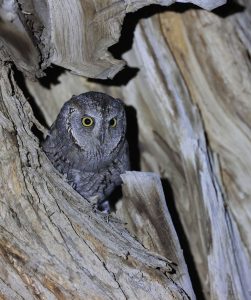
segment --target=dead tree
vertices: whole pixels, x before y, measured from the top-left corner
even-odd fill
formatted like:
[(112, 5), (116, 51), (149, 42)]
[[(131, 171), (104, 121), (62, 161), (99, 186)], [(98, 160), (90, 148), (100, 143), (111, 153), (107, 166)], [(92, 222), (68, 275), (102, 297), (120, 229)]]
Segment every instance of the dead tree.
[[(250, 4), (245, 0), (227, 5), (212, 12), (181, 4), (167, 8), (156, 6), (141, 10), (136, 17), (145, 17), (135, 24), (132, 48), (124, 54), (122, 45), (125, 41), (121, 28), (124, 18), (128, 24), (135, 20), (133, 12), (149, 4), (171, 5), (174, 1), (51, 1), (25, 1), (1, 0), (0, 5), (0, 56), (1, 60), (0, 83), (0, 200), (0, 299), (195, 299), (194, 289), (198, 298), (215, 299), (250, 299), (250, 263), (251, 241), (250, 231), (251, 159), (249, 154), (250, 144), (250, 61), (251, 37), (248, 25), (251, 21)], [(69, 186), (61, 175), (56, 172), (39, 146), (39, 140), (45, 132), (44, 126), (52, 123), (63, 103), (73, 95), (90, 90), (103, 91), (120, 98), (137, 110), (140, 163), (142, 172), (129, 172), (123, 175), (123, 200), (115, 215), (109, 219), (101, 213), (93, 211), (91, 205)], [(122, 72), (122, 82), (116, 86), (116, 75), (126, 63), (119, 59), (122, 55), (130, 69), (139, 68), (137, 74), (129, 82)], [(33, 81), (39, 77), (48, 78), (52, 64), (63, 67), (56, 83), (49, 82), (49, 89), (43, 81)], [(208, 10), (220, 5), (225, 1), (202, 1), (191, 1)], [(203, 294), (191, 275), (195, 271), (198, 275)], [(188, 262), (188, 249), (192, 253), (193, 263)], [(110, 51), (118, 58), (114, 59), (107, 48), (118, 42)], [(165, 198), (160, 177), (167, 193)], [(187, 242), (182, 241), (182, 231)], [(103, 80), (115, 76), (115, 80)]]

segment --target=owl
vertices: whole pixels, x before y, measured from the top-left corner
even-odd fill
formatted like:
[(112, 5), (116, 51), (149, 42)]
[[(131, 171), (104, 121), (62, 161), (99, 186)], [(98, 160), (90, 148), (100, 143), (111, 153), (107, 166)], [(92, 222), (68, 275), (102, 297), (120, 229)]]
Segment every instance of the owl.
[(88, 92), (73, 97), (64, 104), (55, 121), (51, 127), (48, 134), (42, 144), (42, 148), (57, 170), (66, 176), (68, 183), (80, 194), (85, 198), (91, 201), (96, 201), (98, 207), (105, 212), (109, 212), (109, 197), (115, 188), (122, 183), (120, 175), (130, 168), (128, 149), (128, 144), (126, 138), (126, 119), (124, 106), (122, 101), (111, 97), (103, 93), (95, 92)]

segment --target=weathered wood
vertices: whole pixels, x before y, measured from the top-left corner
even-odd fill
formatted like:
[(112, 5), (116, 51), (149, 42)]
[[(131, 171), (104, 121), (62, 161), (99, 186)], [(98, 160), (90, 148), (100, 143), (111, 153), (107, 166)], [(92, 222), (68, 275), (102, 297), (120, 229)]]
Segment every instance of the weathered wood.
[(176, 271), (173, 277), (174, 281), (184, 288), (188, 293), (191, 299), (195, 299), (190, 279), (176, 232), (173, 225), (171, 217), (168, 211), (166, 201), (162, 186), (159, 176), (153, 173), (137, 172), (128, 172), (121, 176), (123, 181), (123, 196), (122, 207), (118, 210), (117, 214), (123, 218), (127, 223), (127, 227), (131, 233), (133, 233), (144, 246), (144, 247), (165, 257), (169, 257), (173, 262), (177, 263), (175, 269)]
[[(173, 191), (176, 207), (189, 243), (202, 284), (206, 299), (250, 299), (251, 255), (250, 225), (250, 170), (251, 164), (249, 152), (250, 144), (250, 48), (250, 1), (238, 1), (246, 7), (237, 6), (239, 12), (217, 11), (218, 15), (200, 10), (192, 9), (180, 14), (170, 11), (140, 22), (135, 32), (133, 49), (123, 56), (129, 65), (141, 69), (136, 77), (126, 86), (116, 88), (94, 83), (66, 72), (59, 77), (61, 83), (46, 89), (39, 83), (28, 83), (29, 88), (44, 114), (48, 124), (52, 123), (62, 104), (73, 95), (92, 89), (106, 92), (123, 99), (137, 110), (141, 164), (143, 170), (156, 172), (169, 181)], [(167, 4), (167, 1), (143, 1), (117, 2), (105, 8), (109, 1), (93, 2), (74, 1), (80, 10), (67, 11), (66, 18), (62, 18), (63, 7), (56, 1), (48, 2), (44, 17), (53, 17), (53, 28), (46, 24), (43, 38), (36, 42), (27, 34), (25, 40), (33, 43), (34, 63), (30, 61), (33, 70), (26, 70), (30, 66), (28, 62), (18, 69), (39, 75), (41, 70), (52, 63), (68, 68), (76, 73), (94, 77), (111, 77), (121, 68), (122, 63), (107, 56), (107, 47), (118, 40), (121, 24), (126, 12), (134, 11), (147, 3)], [(27, 150), (23, 151), (23, 141), (19, 139), (19, 150), (11, 144), (12, 139), (4, 133), (3, 140), (9, 148), (3, 152), (2, 162), (12, 166), (9, 162), (13, 160), (20, 165), (18, 154), (22, 157), (20, 170), (29, 170), (30, 175), (25, 174), (25, 186), (21, 182), (11, 195), (5, 186), (16, 186), (15, 168), (5, 167), (3, 173), (5, 177), (3, 193), (10, 201), (12, 210), (2, 209), (8, 216), (5, 227), (31, 206), (25, 201), (26, 197), (37, 203), (36, 189), (30, 182), (41, 182), (40, 166), (23, 168), (28, 158), (41, 161), (47, 171), (51, 170), (47, 161), (42, 159), (37, 142)], [(74, 292), (71, 285), (59, 286), (64, 280), (70, 282), (71, 274), (60, 263), (69, 255), (66, 250), (59, 258), (59, 273), (64, 275), (56, 279), (57, 291), (50, 281), (43, 286), (41, 282), (42, 275), (34, 276), (35, 272), (30, 265), (44, 261), (51, 274), (53, 269), (43, 256), (35, 261), (35, 250), (32, 262), (26, 261), (25, 247), (20, 250), (9, 245), (10, 257), (5, 253), (3, 264), (10, 263), (6, 267), (11, 282), (16, 282), (15, 290), (22, 289), (25, 281), (33, 291), (23, 295), (28, 298), (39, 289), (47, 295), (49, 289), (60, 298), (60, 292), (71, 298), (83, 292), (83, 286)], [(75, 245), (78, 262), (86, 263), (81, 238), (90, 235), (91, 227), (81, 211), (75, 222), (76, 209), (71, 210), (66, 214), (79, 230), (80, 237), (76, 237), (62, 219), (68, 209), (67, 202), (62, 201), (63, 213), (52, 215), (59, 223), (55, 223), (62, 233), (63, 238), (73, 238), (68, 247), (71, 254)], [(107, 271), (102, 269), (100, 261), (94, 269), (104, 275), (96, 276), (103, 289), (112, 286), (112, 296), (120, 297), (122, 292), (115, 281), (120, 274), (119, 284), (123, 291), (133, 291), (119, 271), (120, 262), (115, 247), (104, 260), (107, 268), (117, 275), (114, 281), (106, 280)], [(116, 235), (123, 226), (103, 223), (96, 226), (102, 235), (102, 249), (96, 241), (88, 242), (98, 255), (103, 254), (109, 242), (104, 243), (104, 236), (111, 234), (114, 227)], [(59, 200), (57, 185), (62, 183), (53, 172), (47, 184), (53, 191), (53, 199), (44, 187), (41, 193), (52, 200), (48, 203), (43, 201), (37, 206), (50, 206), (54, 212), (53, 200)], [(76, 194), (63, 185), (62, 189), (70, 202), (81, 210), (82, 205)], [(147, 276), (145, 284), (150, 284), (152, 271), (157, 265), (163, 270), (158, 259), (154, 255), (153, 263), (143, 271)], [(126, 268), (126, 274), (131, 274), (142, 265), (148, 254), (141, 261), (136, 253), (144, 248), (136, 246), (133, 271)], [(38, 211), (39, 221), (27, 214), (32, 225), (39, 228), (41, 222), (45, 228), (43, 209)], [(157, 234), (153, 251), (167, 253)], [(15, 132), (7, 114), (0, 122), (7, 130)], [(22, 17), (27, 21), (30, 15), (24, 13), (24, 7), (18, 13), (22, 26), (29, 32), (29, 25), (25, 26)], [(76, 261), (70, 269), (79, 274), (76, 281), (79, 286), (83, 270), (79, 271)], [(136, 233), (144, 245), (153, 249), (143, 233)], [(95, 27), (77, 26), (83, 21), (94, 20)], [(189, 285), (189, 280), (178, 279), (173, 275), (182, 288)], [(3, 291), (8, 290), (10, 297), (14, 296), (11, 287), (2, 285)], [(42, 60), (38, 63), (35, 58), (38, 45)], [(91, 219), (98, 223), (99, 217), (88, 210)], [(24, 239), (23, 232), (19, 238), (25, 240), (30, 247), (35, 246), (28, 242), (29, 234)], [(56, 247), (62, 247), (63, 239), (51, 251), (56, 256)], [(212, 1), (196, 1), (202, 5), (211, 5)], [(166, 292), (162, 285), (166, 278), (161, 281), (160, 296)], [(4, 32), (13, 32), (4, 21)], [(19, 277), (13, 270), (24, 270), (23, 264), (26, 269)], [(183, 292), (176, 285), (172, 286), (178, 295)], [(83, 17), (89, 8), (91, 19)], [(178, 274), (183, 262), (181, 257), (177, 270)], [(18, 194), (21, 204), (14, 206)], [(27, 270), (31, 272), (35, 279), (27, 277)], [(4, 54), (8, 60), (10, 55), (4, 47)], [(16, 157), (8, 156), (6, 152), (15, 153)], [(15, 60), (16, 65), (22, 60), (22, 56)], [(30, 113), (27, 119), (36, 122)], [(13, 233), (21, 230), (16, 224)], [(46, 245), (47, 249), (53, 243), (48, 240)], [(84, 295), (93, 296), (88, 289)], [(97, 289), (97, 294), (101, 296), (103, 291)], [(97, 11), (91, 10), (95, 2)], [(34, 139), (33, 135), (29, 130), (29, 138)], [(70, 34), (73, 27), (79, 29)], [(100, 39), (92, 41), (94, 35)], [(132, 220), (128, 213), (128, 223)], [(31, 193), (28, 198), (26, 189)], [(104, 22), (110, 23), (104, 28)], [(126, 245), (121, 242), (121, 249)], [(132, 292), (129, 297), (136, 297)], [(28, 129), (31, 124), (23, 126)], [(139, 279), (135, 276), (134, 283)]]
[(81, 90), (95, 90), (104, 91), (122, 99), (128, 104), (136, 107), (139, 129), (139, 145), (141, 152), (141, 165), (143, 170), (156, 172), (169, 181), (173, 191), (176, 206), (194, 257), (206, 298), (211, 299), (249, 299), (251, 274), (250, 257), (251, 250), (250, 241), (250, 167), (251, 163), (248, 151), (250, 147), (250, 96), (251, 92), (250, 79), (250, 43), (248, 27), (244, 25), (250, 22), (250, 3), (244, 2), (247, 6), (246, 10), (223, 18), (214, 14), (200, 10), (189, 10), (182, 14), (169, 11), (163, 14), (141, 21), (135, 32), (133, 48), (123, 56), (129, 66), (141, 68), (137, 76), (122, 88), (103, 86), (65, 73), (58, 79), (63, 81), (49, 91), (44, 89), (39, 84), (29, 85), (35, 99), (43, 99), (45, 115), (50, 123), (56, 116), (55, 102), (59, 107), (70, 97), (62, 95), (61, 90), (76, 94)]
[(165, 38), (175, 58), (194, 101), (198, 106), (202, 115), (210, 146), (218, 156), (220, 177), (223, 185), (222, 192), (226, 201), (226, 205), (233, 215), (240, 229), (244, 244), (251, 255), (251, 240), (250, 231), (251, 215), (247, 212), (251, 211), (251, 187), (250, 183), (251, 173), (251, 162), (249, 151), (251, 144), (250, 136), (251, 112), (250, 102), (251, 84), (251, 72), (250, 61), (251, 45), (247, 44), (243, 38), (249, 34), (248, 29), (239, 24), (245, 16), (251, 23), (251, 5), (249, 10), (225, 19), (221, 19), (214, 15), (203, 12), (189, 12), (184, 16), (171, 13), (165, 18), (160, 18)]
[(1, 147), (0, 174), (0, 197), (1, 201), (0, 236), (0, 296), (6, 299), (33, 299), (37, 297), (44, 299), (150, 299), (156, 297), (160, 299), (189, 299), (188, 293), (193, 294), (192, 290), (186, 291), (171, 278), (172, 267), (168, 259), (158, 256), (147, 250), (126, 231), (123, 224), (118, 220), (111, 217), (108, 223), (105, 215), (93, 211), (92, 206), (70, 187), (54, 169), (39, 146), (38, 140), (31, 131), (36, 125), (30, 106), (17, 86), (9, 68), (3, 65), (0, 77), (0, 143)]
[[(36, 47), (33, 40), (31, 32), (28, 29), (22, 17), (24, 17), (19, 10), (18, 5), (16, 1), (10, 0), (2, 0), (0, 3), (0, 48), (2, 51), (1, 56), (1, 60), (12, 60), (16, 65), (19, 68), (27, 75), (31, 77), (42, 75), (39, 64), (39, 51)], [(37, 18), (37, 25), (39, 21)], [(36, 28), (33, 28), (35, 32)]]
[[(32, 0), (20, 1), (8, 0), (2, 0), (0, 4), (0, 36), (4, 46), (8, 49), (9, 58), (15, 62), (19, 69), (30, 76), (33, 75), (41, 76), (43, 70), (52, 64), (62, 66), (77, 74), (97, 78), (102, 78), (113, 77), (117, 72), (123, 68), (125, 62), (114, 59), (107, 49), (118, 41), (124, 17), (128, 12), (132, 12), (146, 5), (154, 4), (169, 5), (175, 2), (175, 0), (118, 1), (88, 0), (42, 0), (38, 1)], [(196, 0), (193, 2), (205, 8), (211, 9), (221, 4), (225, 3), (225, 0), (218, 0), (210, 1)]]
[[(218, 158), (212, 156), (210, 148), (206, 142), (201, 116), (189, 93), (183, 80), (183, 75), (178, 68), (164, 38), (161, 33), (160, 22), (156, 17), (151, 20), (143, 21), (136, 31), (134, 49), (128, 56), (133, 66), (141, 65), (142, 73), (146, 74), (145, 78), (139, 76), (135, 81), (128, 85), (124, 92), (129, 95), (130, 103), (138, 103), (136, 107), (146, 107), (143, 113), (138, 108), (139, 118), (139, 126), (141, 134), (142, 147), (149, 150), (142, 155), (143, 165), (145, 169), (155, 170), (159, 172), (171, 182), (177, 207), (188, 239), (190, 243), (206, 294), (213, 299), (247, 299), (249, 293), (250, 263), (245, 248), (245, 244), (242, 240), (232, 213), (225, 204), (226, 198), (222, 191), (218, 169)], [(248, 222), (245, 229), (249, 230)], [(147, 84), (143, 84), (146, 79)]]

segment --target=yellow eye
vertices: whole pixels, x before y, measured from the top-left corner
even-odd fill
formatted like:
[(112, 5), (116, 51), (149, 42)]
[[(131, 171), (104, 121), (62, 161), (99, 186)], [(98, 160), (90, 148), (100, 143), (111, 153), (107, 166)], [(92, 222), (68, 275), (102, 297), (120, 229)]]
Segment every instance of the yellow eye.
[(117, 120), (114, 118), (113, 118), (109, 121), (109, 125), (114, 128), (114, 126), (115, 128), (117, 124)]
[(82, 120), (82, 124), (86, 127), (91, 127), (94, 123), (94, 119), (91, 117), (83, 117)]

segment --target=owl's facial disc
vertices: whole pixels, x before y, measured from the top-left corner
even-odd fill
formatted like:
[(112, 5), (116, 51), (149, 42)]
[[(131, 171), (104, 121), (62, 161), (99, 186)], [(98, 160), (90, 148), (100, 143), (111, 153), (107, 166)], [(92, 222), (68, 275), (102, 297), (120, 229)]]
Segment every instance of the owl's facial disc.
[(126, 124), (125, 113), (124, 108), (120, 101), (114, 99), (112, 100), (108, 99), (106, 104), (104, 99), (98, 103), (92, 99), (78, 99), (72, 101), (70, 112), (67, 116), (67, 120), (66, 124), (67, 130), (71, 135), (74, 143), (80, 150), (83, 154), (83, 161), (78, 163), (83, 163), (83, 165), (91, 169), (104, 167), (111, 163), (112, 160), (117, 157), (120, 150), (123, 146), (125, 138)]

